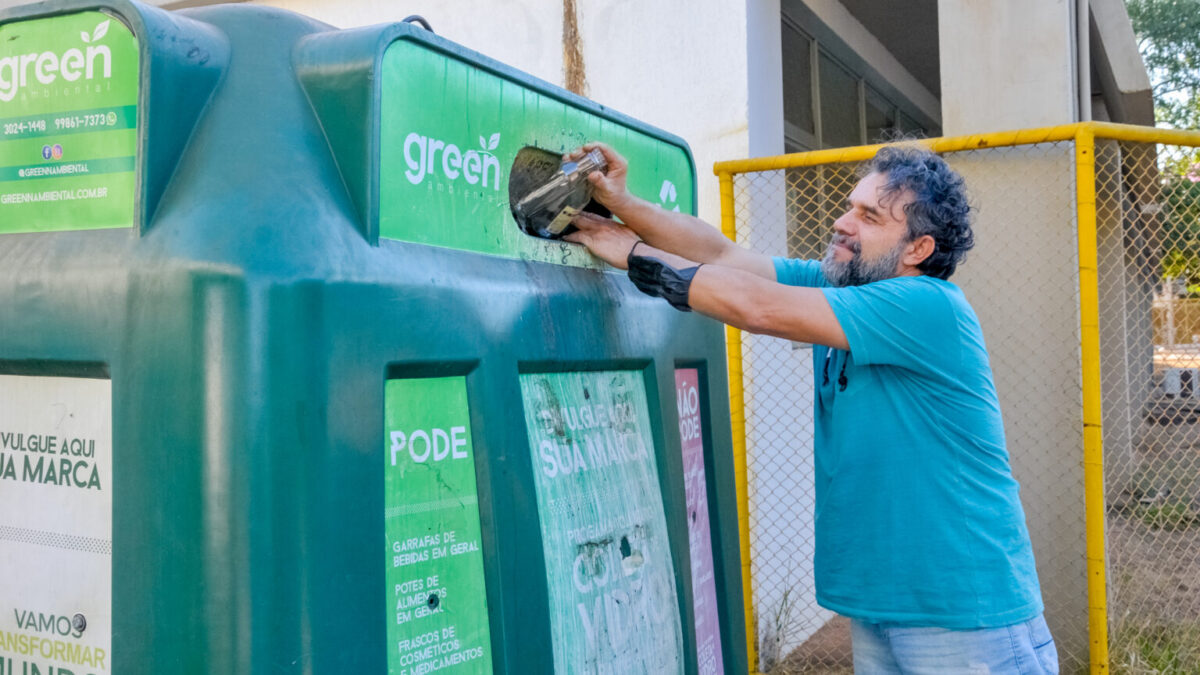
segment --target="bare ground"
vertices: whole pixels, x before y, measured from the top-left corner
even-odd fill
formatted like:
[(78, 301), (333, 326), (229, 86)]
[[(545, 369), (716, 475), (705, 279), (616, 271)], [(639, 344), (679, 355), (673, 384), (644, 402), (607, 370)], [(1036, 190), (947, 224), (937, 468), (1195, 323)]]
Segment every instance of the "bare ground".
[(1150, 402), (1132, 455), (1122, 456), (1117, 448), (1105, 453), (1108, 505), (1106, 526), (1110, 669), (1116, 675), (1194, 675), (1200, 672), (1200, 399), (1165, 399)]
[(838, 616), (828, 622), (799, 647), (792, 652), (775, 668), (771, 670), (771, 675), (806, 675), (813, 674), (850, 675), (853, 671), (849, 618)]

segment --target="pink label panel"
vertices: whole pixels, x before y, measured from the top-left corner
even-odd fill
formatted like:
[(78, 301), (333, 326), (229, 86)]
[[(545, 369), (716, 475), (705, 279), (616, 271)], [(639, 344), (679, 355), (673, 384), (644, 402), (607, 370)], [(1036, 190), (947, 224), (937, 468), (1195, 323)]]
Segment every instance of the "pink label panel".
[(675, 370), (677, 402), (682, 448), (693, 586), (693, 608), (696, 626), (698, 669), (700, 675), (723, 675), (723, 667), (713, 561), (705, 468), (698, 370), (692, 368)]

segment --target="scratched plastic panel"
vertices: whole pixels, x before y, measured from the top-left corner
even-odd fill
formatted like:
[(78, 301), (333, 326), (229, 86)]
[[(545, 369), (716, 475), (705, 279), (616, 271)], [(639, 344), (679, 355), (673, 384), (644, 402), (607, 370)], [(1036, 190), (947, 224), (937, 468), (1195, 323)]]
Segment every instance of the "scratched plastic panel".
[(537, 501), (545, 557), (555, 669), (559, 673), (683, 673), (682, 644), (674, 573), (658, 477), (643, 378), (639, 371), (522, 374), (520, 381), (534, 468)]

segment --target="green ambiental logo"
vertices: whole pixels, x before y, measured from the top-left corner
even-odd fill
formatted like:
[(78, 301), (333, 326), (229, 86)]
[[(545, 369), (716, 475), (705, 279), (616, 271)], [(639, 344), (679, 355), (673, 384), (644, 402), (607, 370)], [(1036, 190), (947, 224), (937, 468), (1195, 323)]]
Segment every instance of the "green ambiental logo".
[[(493, 153), (500, 143), (500, 133), (494, 133), (489, 138), (479, 137), (481, 149), (462, 151), (457, 145), (413, 132), (407, 135), (403, 147), (403, 155), (408, 168), (404, 176), (414, 185), (420, 185), (427, 176), (438, 173), (439, 165), (443, 176), (452, 181), (461, 178), (471, 185), (482, 183), (482, 187), (490, 187), (494, 190), (500, 190), (500, 162)], [(441, 151), (441, 162), (438, 162), (438, 151)]]
[(98, 76), (109, 79), (112, 72), (112, 55), (108, 46), (95, 44), (107, 34), (111, 19), (105, 19), (98, 24), (92, 32), (81, 31), (81, 40), (87, 44), (86, 49), (70, 48), (58, 54), (52, 51), (34, 52), (0, 58), (0, 101), (12, 101), (24, 87), (29, 86), (32, 77), (43, 85), (51, 85), (61, 76), (65, 81), (74, 82), (80, 79), (93, 80)]

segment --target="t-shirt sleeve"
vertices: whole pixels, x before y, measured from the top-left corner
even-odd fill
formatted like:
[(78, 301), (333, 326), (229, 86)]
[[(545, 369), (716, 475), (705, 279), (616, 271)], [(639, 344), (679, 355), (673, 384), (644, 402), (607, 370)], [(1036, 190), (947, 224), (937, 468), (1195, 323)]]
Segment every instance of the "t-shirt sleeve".
[(905, 277), (859, 286), (822, 289), (846, 337), (855, 362), (861, 364), (893, 365), (913, 369), (927, 369), (931, 363), (941, 363), (958, 352), (956, 321), (950, 300), (937, 281), (924, 277), (911, 278)]
[(828, 285), (820, 268), (820, 261), (814, 260), (804, 260), (782, 257), (774, 257), (774, 263), (777, 282), (785, 285), (807, 287), (818, 287)]

